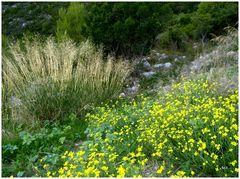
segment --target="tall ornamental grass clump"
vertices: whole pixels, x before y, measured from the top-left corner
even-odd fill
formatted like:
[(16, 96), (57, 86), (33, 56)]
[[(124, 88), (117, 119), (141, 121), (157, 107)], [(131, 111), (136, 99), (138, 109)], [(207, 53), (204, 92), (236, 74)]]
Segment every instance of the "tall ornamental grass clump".
[(21, 114), (27, 115), (42, 120), (54, 120), (59, 119), (67, 114), (72, 113), (81, 114), (87, 107), (118, 95), (122, 87), (123, 83), (130, 71), (129, 64), (121, 59), (116, 62), (110, 56), (103, 58), (102, 50), (95, 47), (91, 42), (87, 41), (83, 42), (78, 45), (69, 40), (64, 41), (60, 43), (56, 43), (53, 39), (49, 38), (45, 42), (41, 42), (36, 38), (32, 40), (26, 40), (10, 45), (8, 55), (3, 55), (3, 88), (7, 88), (6, 99), (14, 97), (21, 100)]

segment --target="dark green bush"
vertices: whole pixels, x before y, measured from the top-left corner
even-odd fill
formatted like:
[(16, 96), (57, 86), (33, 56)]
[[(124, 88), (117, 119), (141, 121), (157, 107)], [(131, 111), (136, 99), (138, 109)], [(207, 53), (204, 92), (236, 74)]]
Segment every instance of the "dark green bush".
[(92, 38), (95, 43), (99, 44), (103, 43), (107, 52), (114, 52), (118, 55), (128, 56), (145, 54), (153, 44), (154, 40), (156, 36), (161, 30), (165, 25), (168, 20), (171, 16), (172, 12), (170, 7), (165, 3), (91, 3), (86, 5), (86, 9), (88, 13), (86, 20), (87, 27), (86, 32), (88, 36)]
[(56, 33), (58, 40), (61, 40), (67, 37), (69, 37), (77, 42), (79, 42), (83, 40), (84, 39), (83, 35), (83, 31), (85, 27), (84, 10), (84, 5), (81, 3), (71, 3), (68, 9), (61, 8), (59, 11), (59, 18), (57, 22)]
[[(167, 28), (158, 36), (158, 47), (165, 48), (169, 47), (175, 49), (186, 49), (186, 42), (191, 40), (200, 41), (203, 43), (207, 41), (208, 39), (212, 38), (211, 34), (218, 35), (222, 33), (222, 29), (228, 25), (232, 26), (236, 26), (238, 19), (238, 15), (237, 11), (238, 3), (214, 2), (209, 3), (203, 2), (198, 4), (197, 10), (190, 12), (186, 11), (186, 8), (182, 13), (177, 12), (168, 22)], [(176, 6), (175, 9), (172, 5), (172, 10), (176, 11)]]

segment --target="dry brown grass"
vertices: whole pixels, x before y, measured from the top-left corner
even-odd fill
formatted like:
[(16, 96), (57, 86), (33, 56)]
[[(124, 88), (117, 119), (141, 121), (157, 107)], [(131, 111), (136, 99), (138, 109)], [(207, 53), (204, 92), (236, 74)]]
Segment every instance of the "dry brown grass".
[(232, 27), (228, 27), (224, 29), (226, 33), (211, 40), (216, 44), (211, 50), (201, 54), (199, 57), (194, 60), (190, 66), (187, 66), (183, 69), (182, 74), (184, 76), (191, 79), (200, 78), (206, 78), (211, 82), (215, 82), (219, 84), (219, 92), (225, 92), (231, 89), (236, 89), (238, 86), (238, 30)]

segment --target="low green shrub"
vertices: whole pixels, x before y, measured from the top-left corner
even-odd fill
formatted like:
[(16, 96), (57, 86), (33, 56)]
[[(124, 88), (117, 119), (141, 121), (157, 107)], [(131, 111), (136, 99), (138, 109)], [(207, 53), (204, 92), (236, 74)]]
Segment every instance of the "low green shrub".
[(43, 169), (41, 164), (44, 160), (49, 165), (59, 166), (61, 164), (60, 157), (65, 150), (69, 149), (69, 145), (75, 147), (75, 145), (79, 143), (87, 137), (84, 133), (88, 123), (84, 120), (79, 120), (76, 116), (72, 114), (66, 118), (63, 123), (59, 123), (51, 124), (47, 121), (41, 129), (33, 130), (29, 130), (21, 128), (17, 129), (17, 135), (13, 138), (8, 138), (5, 136), (3, 140), (2, 151), (2, 176), (6, 177), (13, 176), (27, 176), (29, 177), (34, 176)]

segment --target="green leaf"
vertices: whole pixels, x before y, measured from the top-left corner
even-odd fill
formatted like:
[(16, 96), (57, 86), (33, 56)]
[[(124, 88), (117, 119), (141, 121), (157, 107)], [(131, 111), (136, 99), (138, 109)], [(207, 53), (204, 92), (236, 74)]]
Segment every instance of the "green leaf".
[(59, 140), (60, 143), (63, 144), (66, 138), (67, 137), (61, 137)]
[(25, 172), (23, 171), (21, 171), (17, 173), (17, 177), (22, 177), (23, 176)]

